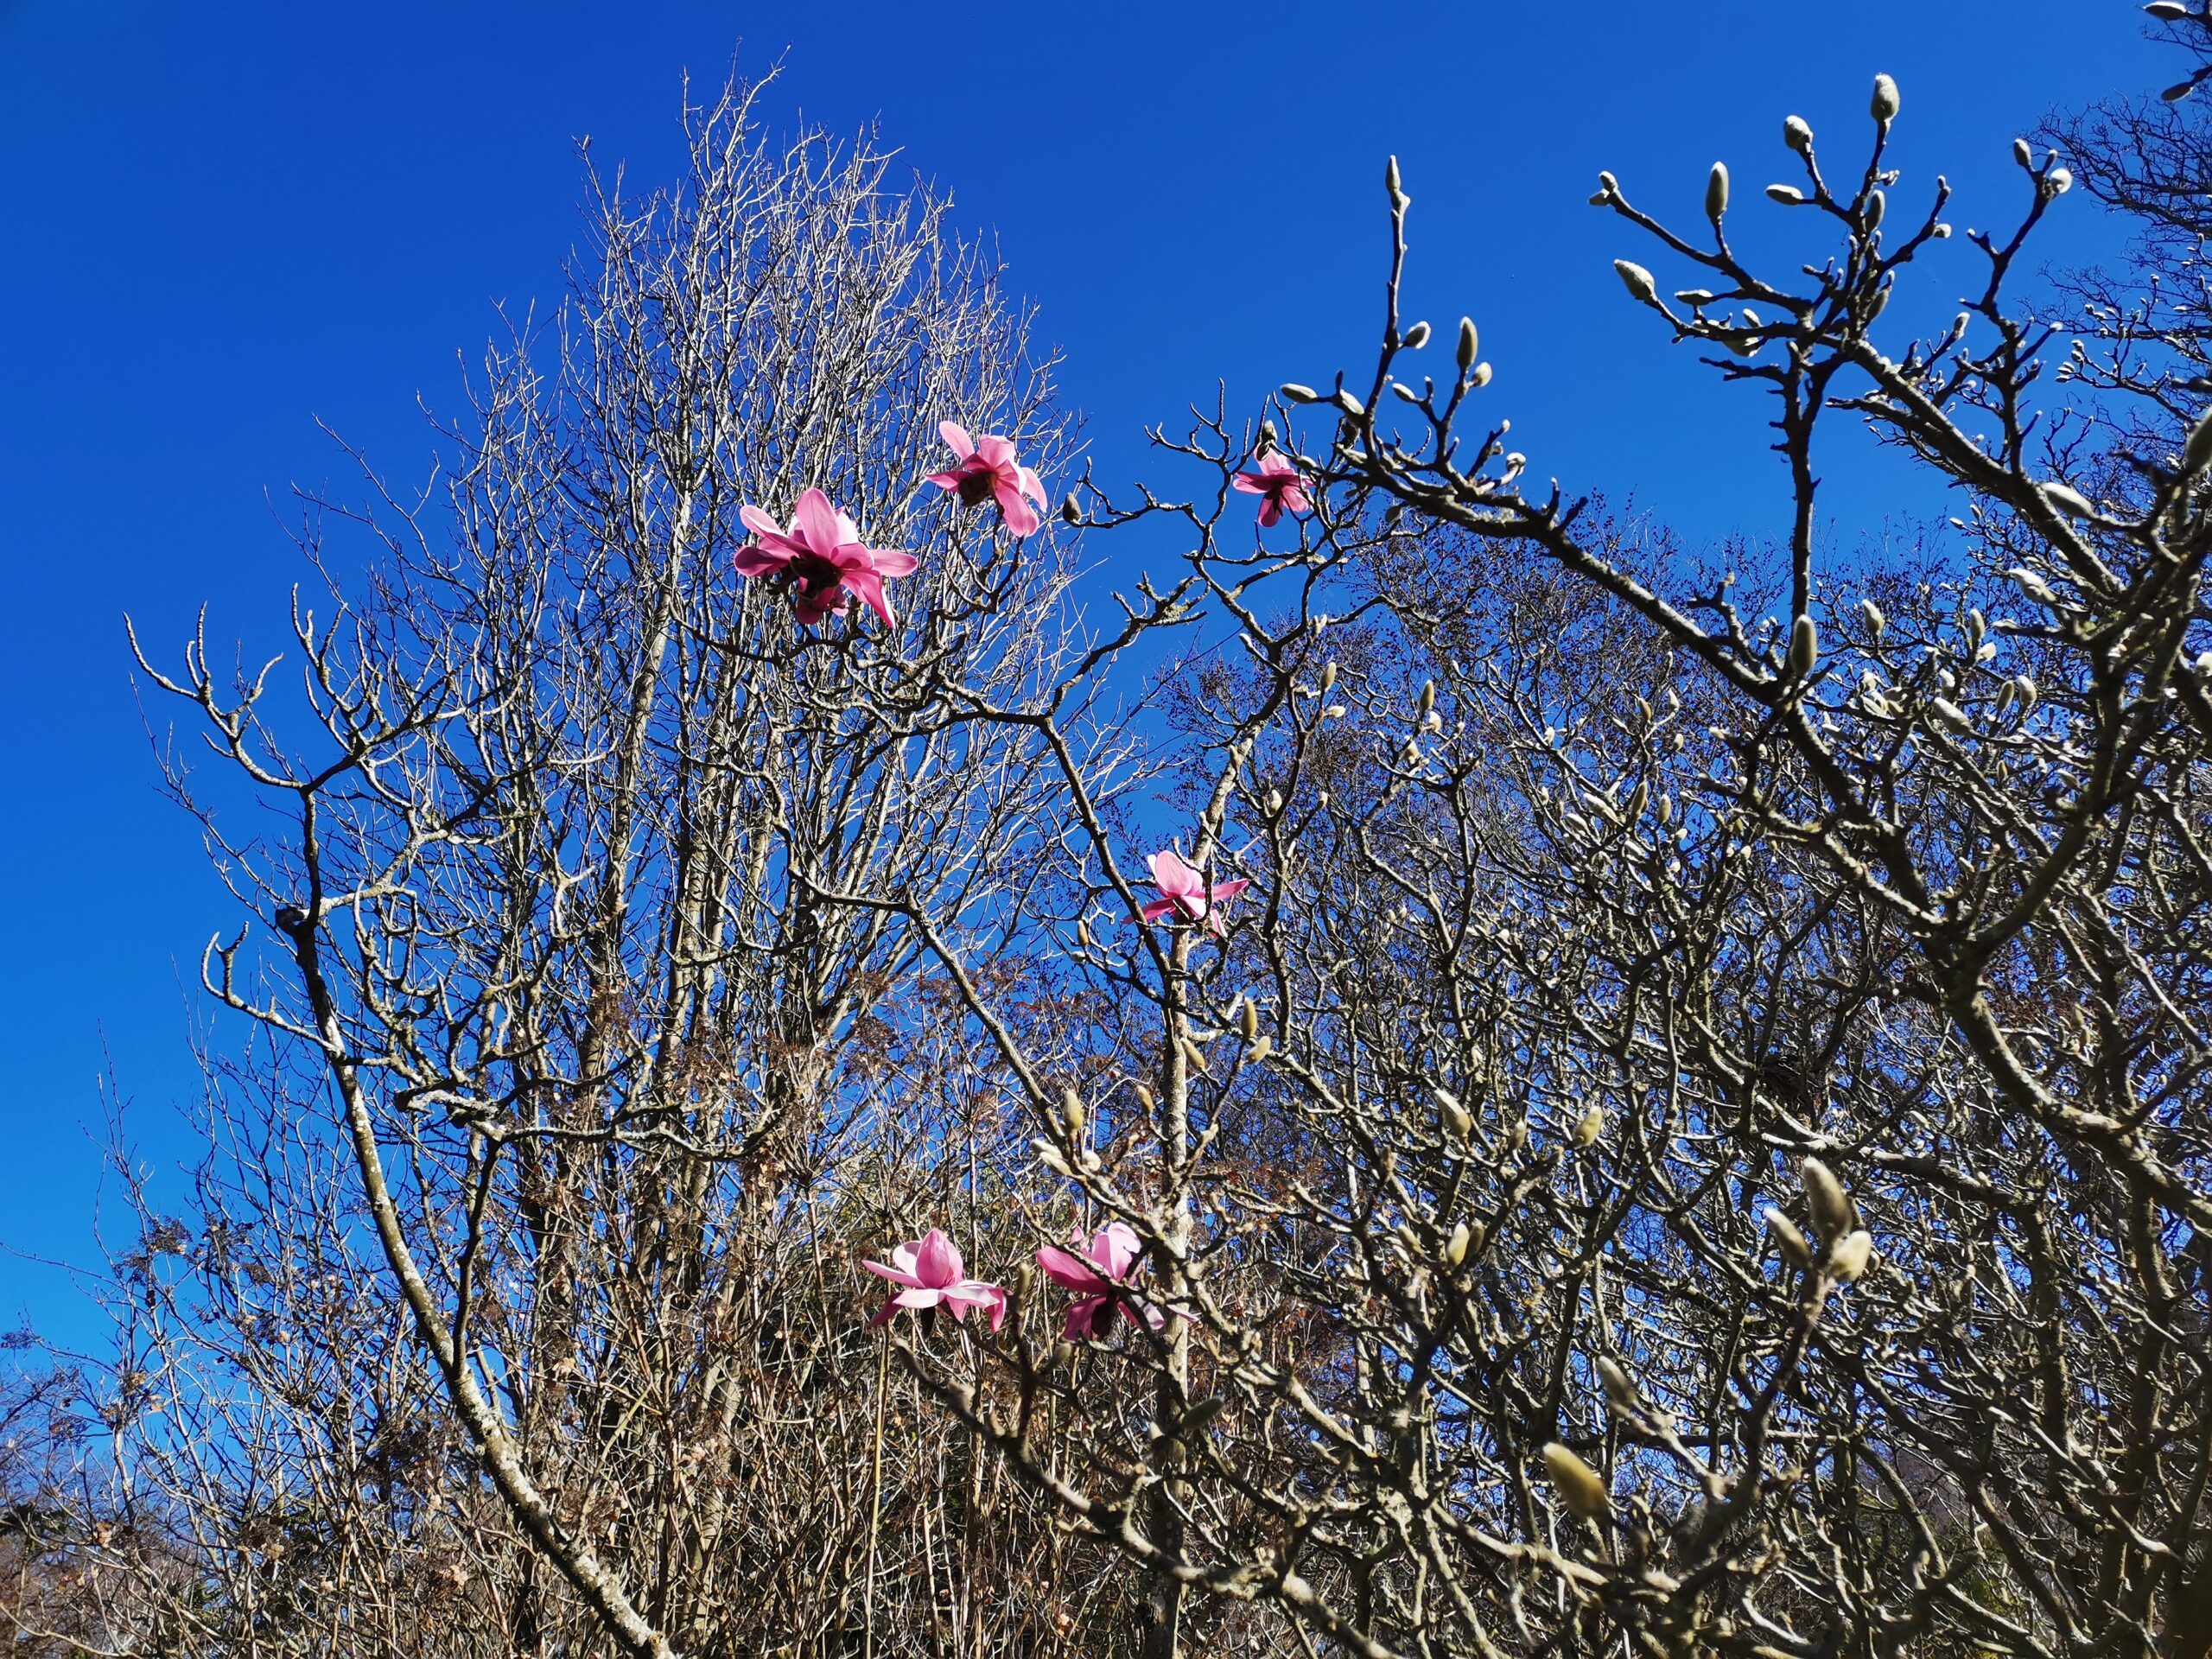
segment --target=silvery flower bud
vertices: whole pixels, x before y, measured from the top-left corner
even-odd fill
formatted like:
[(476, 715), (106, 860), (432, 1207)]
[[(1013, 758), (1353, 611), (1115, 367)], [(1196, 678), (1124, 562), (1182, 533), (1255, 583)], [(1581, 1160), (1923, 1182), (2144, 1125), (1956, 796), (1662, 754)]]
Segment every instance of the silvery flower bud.
[(1420, 712), (1425, 715), (1435, 706), (1435, 690), (1433, 679), (1425, 681), (1418, 697), (1418, 708)]
[(1573, 1134), (1577, 1147), (1586, 1147), (1593, 1144), (1603, 1132), (1605, 1118), (1602, 1106), (1593, 1103), (1577, 1122)]
[(1634, 262), (1618, 259), (1614, 261), (1614, 268), (1632, 298), (1642, 303), (1656, 303), (1656, 280), (1648, 270)]
[(1319, 400), (1319, 393), (1313, 388), (1300, 383), (1284, 383), (1279, 389), (1281, 396), (1286, 402), (1297, 404), (1310, 404)]
[(1063, 1090), (1061, 1106), (1061, 1116), (1070, 1140), (1078, 1139), (1083, 1135), (1085, 1123), (1085, 1109), (1083, 1103), (1072, 1087)]
[(1599, 175), (1599, 189), (1588, 199), (1591, 206), (1604, 206), (1609, 204), (1618, 195), (1618, 180), (1608, 171), (1601, 171)]
[(2185, 445), (2183, 458), (2185, 469), (2192, 474), (2202, 472), (2212, 461), (2212, 409), (2208, 409), (2193, 427)]
[(1963, 709), (1953, 701), (1938, 696), (1930, 700), (1930, 709), (1941, 721), (1955, 728), (1965, 729), (1970, 723)]
[(1606, 1483), (1582, 1459), (1564, 1446), (1554, 1441), (1544, 1446), (1541, 1454), (1551, 1482), (1566, 1507), (1580, 1519), (1593, 1522), (1611, 1515), (1611, 1497)]
[(1457, 360), (1459, 368), (1464, 372), (1471, 368), (1477, 359), (1478, 338), (1477, 327), (1471, 317), (1463, 317), (1459, 325), (1457, 346)]
[(1809, 1266), (1812, 1259), (1810, 1248), (1802, 1231), (1777, 1209), (1769, 1207), (1763, 1212), (1763, 1218), (1787, 1262), (1802, 1269)]
[(2024, 709), (2032, 708), (2038, 696), (2037, 688), (2031, 676), (2024, 672), (2015, 677), (2013, 683), (2018, 686)]
[(1866, 201), (1865, 214), (1866, 227), (1870, 232), (1878, 227), (1885, 213), (1886, 203), (1885, 194), (1878, 188), (1869, 192)]
[(1468, 375), (1468, 384), (1471, 389), (1479, 389), (1490, 383), (1493, 372), (1491, 365), (1486, 361), (1476, 365)]
[(2063, 483), (2054, 482), (2043, 486), (2043, 493), (2055, 509), (2070, 517), (2085, 518), (2092, 516), (2095, 511), (2092, 503), (2079, 492)]
[(1332, 658), (1325, 664), (1320, 677), (1320, 691), (1325, 695), (1332, 688), (1338, 677), (1338, 665)]
[(1802, 118), (1793, 115), (1787, 118), (1784, 125), (1784, 138), (1786, 145), (1793, 150), (1802, 153), (1811, 149), (1814, 139), (1813, 130)]
[(1092, 948), (1094, 942), (1086, 918), (1078, 918), (1076, 929), (1078, 940), (1085, 949)]
[(2053, 168), (2046, 176), (2045, 186), (2052, 195), (2064, 194), (2070, 188), (2074, 181), (2070, 170), (2063, 167)]
[(1705, 208), (1708, 218), (1716, 221), (1724, 215), (1729, 204), (1730, 176), (1725, 162), (1716, 162), (1710, 169), (1705, 199)]
[(1877, 604), (1870, 599), (1861, 601), (1859, 610), (1874, 640), (1879, 639), (1885, 627), (1885, 617)]
[(1901, 102), (1898, 89), (1893, 79), (1888, 73), (1879, 73), (1875, 77), (1871, 99), (1871, 113), (1877, 121), (1886, 124), (1894, 119), (1900, 109)]
[(1148, 1114), (1157, 1109), (1157, 1098), (1153, 1090), (1146, 1084), (1140, 1083), (1135, 1085), (1135, 1092), (1140, 1103)]
[(2024, 168), (2032, 167), (2032, 151), (2025, 138), (2016, 138), (2013, 148), (2013, 154), (2017, 163)]
[(1765, 194), (1770, 199), (1782, 205), (1802, 205), (1806, 199), (1802, 192), (1796, 188), (1786, 184), (1774, 183), (1765, 188)]
[(1282, 797), (1278, 790), (1271, 788), (1267, 791), (1263, 804), (1263, 810), (1271, 817), (1280, 813), (1283, 804)]
[(1855, 1282), (1864, 1273), (1871, 1259), (1873, 1245), (1871, 1235), (1864, 1230), (1855, 1230), (1840, 1240), (1832, 1251), (1827, 1264), (1827, 1271), (1836, 1281), (1847, 1284)]
[(1405, 334), (1402, 342), (1404, 349), (1418, 351), (1424, 346), (1430, 336), (1430, 326), (1425, 320), (1415, 323)]
[(1243, 1000), (1239, 1011), (1240, 1027), (1243, 1037), (1249, 1044), (1259, 1036), (1259, 1017), (1256, 1005), (1248, 998)]
[(1633, 1381), (1619, 1363), (1608, 1356), (1599, 1356), (1596, 1361), (1594, 1368), (1609, 1398), (1624, 1411), (1633, 1411), (1640, 1403), (1638, 1392)]
[(1471, 1236), (1467, 1222), (1462, 1220), (1455, 1224), (1446, 1246), (1445, 1257), (1449, 1266), (1454, 1268), (1460, 1267), (1466, 1258), (1471, 1242)]
[(2158, 21), (2171, 22), (2182, 20), (2189, 16), (2188, 8), (2178, 0), (2152, 0), (2143, 7), (2144, 13)]
[(1401, 172), (1397, 158), (1394, 155), (1388, 159), (1386, 168), (1386, 189), (1393, 198), (1402, 195)]
[(1822, 1239), (1832, 1242), (1849, 1232), (1855, 1224), (1855, 1211), (1848, 1193), (1836, 1175), (1820, 1159), (1807, 1157), (1801, 1168), (1801, 1182), (1815, 1228)]
[(1257, 439), (1257, 447), (1262, 450), (1275, 447), (1279, 442), (1278, 431), (1271, 418), (1263, 418), (1258, 429)]
[(1808, 613), (1798, 616), (1793, 625), (1790, 642), (1784, 665), (1785, 676), (1793, 680), (1802, 679), (1816, 664), (1819, 654), (1817, 628), (1813, 618)]
[(1079, 523), (1082, 516), (1081, 507), (1074, 492), (1071, 491), (1065, 496), (1060, 506), (1060, 515), (1064, 522), (1071, 525)]
[(1256, 1065), (1264, 1061), (1273, 1051), (1271, 1037), (1262, 1034), (1251, 1043), (1247, 1052), (1248, 1063)]

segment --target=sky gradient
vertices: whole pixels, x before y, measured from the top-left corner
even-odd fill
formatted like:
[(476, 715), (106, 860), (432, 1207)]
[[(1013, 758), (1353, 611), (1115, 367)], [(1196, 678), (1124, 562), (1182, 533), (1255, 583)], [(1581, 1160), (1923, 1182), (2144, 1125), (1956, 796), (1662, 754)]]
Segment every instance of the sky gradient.
[[(1786, 251), (1794, 223), (1756, 200), (1759, 185), (1786, 175), (1780, 123), (1796, 111), (1857, 165), (1874, 73), (1901, 84), (1894, 214), (1917, 208), (1936, 170), (1951, 177), (1960, 227), (2005, 223), (2025, 201), (2010, 142), (2045, 111), (2171, 79), (2129, 3), (1708, 4), (1694, 13), (1638, 4), (938, 5), (754, 3), (150, 4), (150, 0), (0, 0), (0, 143), (7, 178), (0, 369), (0, 857), (16, 876), (0, 923), (0, 1327), (27, 1319), (73, 1340), (94, 1329), (60, 1261), (93, 1262), (104, 1072), (111, 1068), (148, 1160), (169, 1166), (189, 1154), (173, 1109), (197, 1091), (198, 952), (235, 914), (207, 870), (192, 825), (158, 797), (148, 724), (133, 685), (122, 618), (173, 662), (205, 602), (212, 656), (277, 649), (296, 561), (282, 531), (290, 485), (347, 479), (322, 422), (402, 481), (426, 473), (432, 442), (416, 403), (448, 411), (498, 314), (551, 304), (579, 227), (577, 137), (649, 186), (673, 175), (681, 81), (782, 67), (769, 119), (849, 132), (870, 121), (1000, 249), (1085, 415), (1102, 480), (1154, 474), (1141, 431), (1226, 388), (1238, 413), (1275, 383), (1370, 363), (1383, 271), (1382, 161), (1397, 152), (1414, 203), (1408, 308), (1440, 328), (1471, 312), (1532, 474), (1633, 501), (1698, 541), (1773, 534), (1784, 483), (1749, 394), (1724, 392), (1623, 296), (1610, 259), (1640, 257), (1672, 289), (1683, 276), (1585, 200), (1605, 166), (1640, 200), (1693, 222), (1710, 161), (1730, 161), (1748, 245)], [(1831, 539), (1850, 548), (1944, 510), (1892, 461), (1847, 441), (1831, 460)], [(1888, 314), (1937, 327), (1974, 272), (1961, 238)], [(2114, 232), (2078, 194), (2061, 204), (2044, 259), (2094, 257)]]

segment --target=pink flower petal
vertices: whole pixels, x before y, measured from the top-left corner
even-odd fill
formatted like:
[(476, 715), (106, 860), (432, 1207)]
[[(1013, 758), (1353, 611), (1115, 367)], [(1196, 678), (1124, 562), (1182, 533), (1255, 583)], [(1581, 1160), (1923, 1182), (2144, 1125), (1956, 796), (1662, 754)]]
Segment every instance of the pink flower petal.
[(887, 627), (896, 627), (895, 619), (885, 594), (880, 580), (873, 569), (847, 571), (842, 579), (842, 586), (861, 598), (880, 618)]
[(922, 1284), (942, 1288), (957, 1285), (963, 1277), (964, 1264), (957, 1248), (942, 1230), (931, 1228), (919, 1242), (916, 1253), (916, 1274)]
[(968, 430), (957, 423), (948, 420), (939, 423), (938, 430), (942, 438), (963, 461), (974, 454), (976, 446)]
[(735, 569), (741, 575), (749, 577), (774, 573), (787, 564), (791, 556), (785, 550), (757, 545), (750, 545), (738, 550), (734, 556)]
[(893, 578), (910, 575), (918, 566), (918, 560), (914, 555), (904, 551), (876, 550), (871, 552), (875, 572), (880, 577)]
[(1128, 1224), (1116, 1220), (1100, 1230), (1093, 1238), (1089, 1252), (1091, 1260), (1102, 1268), (1108, 1278), (1118, 1281), (1127, 1277), (1141, 1252), (1141, 1241)]
[(1055, 1247), (1045, 1246), (1036, 1252), (1037, 1263), (1054, 1283), (1069, 1289), (1096, 1292), (1102, 1284), (1100, 1276), (1090, 1264)]
[(823, 492), (811, 488), (802, 493), (794, 514), (793, 526), (794, 537), (817, 555), (826, 557), (832, 556), (844, 538), (838, 521), (839, 516)]

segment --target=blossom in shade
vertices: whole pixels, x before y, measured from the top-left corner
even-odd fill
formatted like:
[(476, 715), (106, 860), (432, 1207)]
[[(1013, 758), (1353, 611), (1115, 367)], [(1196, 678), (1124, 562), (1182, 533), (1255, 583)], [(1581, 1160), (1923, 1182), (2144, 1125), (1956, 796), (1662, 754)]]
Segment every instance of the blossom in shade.
[(1204, 922), (1217, 937), (1225, 931), (1216, 905), (1244, 892), (1249, 882), (1240, 879), (1208, 887), (1203, 872), (1193, 867), (1172, 849), (1153, 855), (1147, 862), (1163, 897), (1142, 908), (1145, 920), (1156, 920), (1173, 912), (1192, 922)]
[(1019, 537), (1033, 534), (1040, 528), (1046, 498), (1038, 474), (1016, 461), (1012, 440), (995, 434), (972, 439), (967, 429), (952, 421), (941, 422), (938, 431), (960, 461), (957, 467), (929, 476), (928, 481), (957, 494), (963, 505), (979, 505), (987, 499), (995, 499), (1006, 527)]
[(1007, 1294), (1001, 1286), (966, 1278), (961, 1253), (944, 1231), (932, 1228), (920, 1240), (896, 1245), (889, 1265), (870, 1261), (864, 1263), (868, 1270), (900, 1287), (871, 1322), (871, 1328), (884, 1325), (901, 1307), (927, 1312), (941, 1306), (949, 1308), (956, 1320), (963, 1320), (970, 1309), (987, 1312), (992, 1331), (998, 1330), (1006, 1315)]
[(1257, 516), (1261, 527), (1276, 524), (1285, 510), (1301, 514), (1309, 509), (1308, 480), (1288, 458), (1273, 449), (1257, 457), (1257, 472), (1241, 472), (1231, 480), (1238, 491), (1261, 496)]
[(766, 512), (750, 504), (742, 507), (740, 517), (757, 539), (737, 552), (734, 565), (741, 576), (774, 575), (796, 588), (794, 607), (798, 621), (810, 626), (847, 609), (851, 597), (858, 595), (889, 627), (896, 624), (883, 588), (883, 580), (911, 574), (918, 562), (906, 552), (870, 549), (862, 543), (857, 526), (817, 488), (802, 493), (787, 531)]
[(1125, 1286), (1142, 1269), (1141, 1246), (1133, 1229), (1117, 1219), (1098, 1230), (1085, 1247), (1079, 1233), (1070, 1242), (1077, 1255), (1049, 1245), (1038, 1249), (1037, 1263), (1054, 1283), (1079, 1294), (1068, 1311), (1063, 1335), (1069, 1338), (1104, 1338), (1126, 1300), (1130, 1302), (1155, 1331), (1165, 1325), (1165, 1316), (1150, 1306), (1126, 1296)]

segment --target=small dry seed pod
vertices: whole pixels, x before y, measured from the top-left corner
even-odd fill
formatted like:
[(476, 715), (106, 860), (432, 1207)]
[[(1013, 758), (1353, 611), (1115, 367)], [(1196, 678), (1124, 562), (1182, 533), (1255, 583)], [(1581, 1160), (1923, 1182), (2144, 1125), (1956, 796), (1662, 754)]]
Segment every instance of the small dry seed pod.
[(1815, 1228), (1822, 1240), (1832, 1242), (1852, 1231), (1856, 1221), (1854, 1206), (1843, 1184), (1821, 1160), (1808, 1156), (1801, 1167), (1801, 1182)]
[(1730, 176), (1725, 162), (1716, 162), (1709, 173), (1705, 199), (1706, 212), (1709, 219), (1717, 221), (1724, 215), (1729, 204)]
[(1861, 1277), (1869, 1263), (1874, 1243), (1869, 1233), (1862, 1230), (1851, 1232), (1836, 1243), (1830, 1254), (1827, 1269), (1837, 1281), (1847, 1284), (1853, 1283)]
[(1462, 1220), (1456, 1223), (1447, 1241), (1445, 1250), (1445, 1258), (1450, 1267), (1456, 1268), (1464, 1264), (1472, 1242), (1472, 1234), (1467, 1222)]
[(1869, 110), (1875, 119), (1885, 124), (1896, 118), (1902, 105), (1897, 86), (1888, 73), (1878, 73), (1874, 79)]
[(1477, 359), (1478, 342), (1478, 332), (1471, 318), (1463, 316), (1459, 329), (1457, 346), (1457, 361), (1459, 370), (1464, 373), (1472, 368)]
[(1764, 1212), (1763, 1220), (1787, 1262), (1801, 1269), (1809, 1267), (1812, 1256), (1808, 1243), (1798, 1228), (1777, 1209), (1769, 1207)]
[(1631, 297), (1641, 303), (1657, 304), (1657, 293), (1655, 278), (1647, 269), (1632, 261), (1615, 259), (1614, 268)]
[(1594, 1522), (1611, 1516), (1611, 1497), (1605, 1482), (1589, 1465), (1564, 1446), (1554, 1441), (1541, 1448), (1548, 1475), (1564, 1505), (1580, 1519)]

